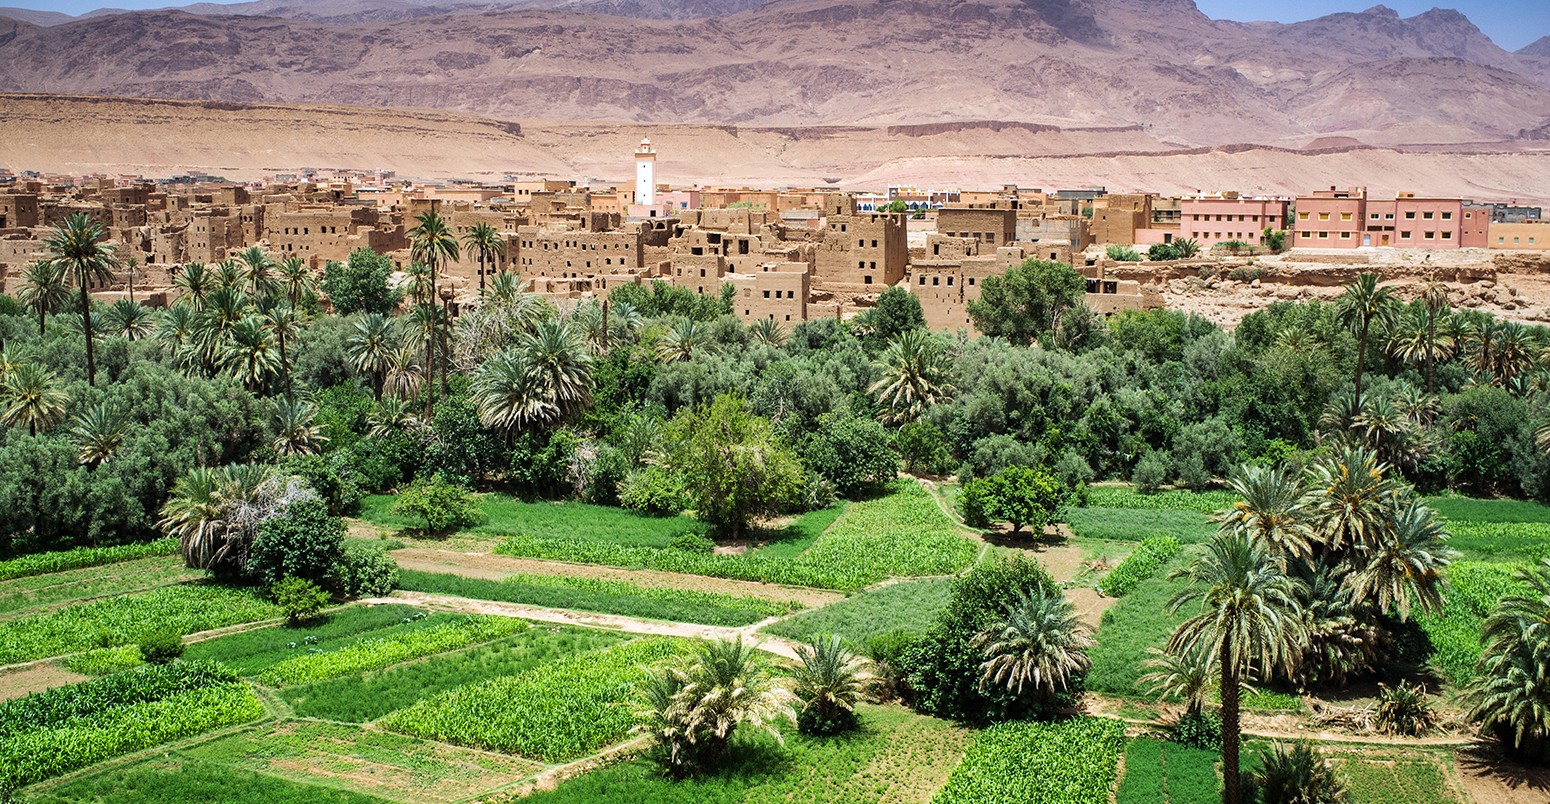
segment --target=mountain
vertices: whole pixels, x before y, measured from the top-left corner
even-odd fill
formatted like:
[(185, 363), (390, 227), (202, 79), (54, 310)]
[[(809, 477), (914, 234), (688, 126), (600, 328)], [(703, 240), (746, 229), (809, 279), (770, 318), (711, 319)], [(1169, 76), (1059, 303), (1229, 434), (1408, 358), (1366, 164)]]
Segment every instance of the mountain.
[(1520, 56), (1550, 58), (1550, 35), (1547, 35), (1524, 47), (1515, 53)]
[(72, 21), (77, 18), (60, 12), (8, 7), (0, 7), (0, 17), (39, 26), (45, 26), (56, 25)]
[(771, 0), (515, 0), (464, 5), (462, 0), (259, 0), (244, 7), (270, 16), (177, 10), (98, 15), (51, 27), (0, 22), (0, 91), (446, 109), (503, 119), (652, 121), (756, 126), (901, 125), (996, 120), (1066, 127), (1139, 126), (1158, 140), (1189, 146), (1241, 143), (1303, 144), (1329, 134), (1377, 145), (1503, 141), (1539, 128), (1550, 115), (1550, 72), (1541, 58), (1503, 51), (1459, 13), (1437, 9), (1406, 19), (1385, 6), (1288, 25), (1212, 21), (1189, 0)]
[[(398, 20), (469, 11), (558, 10), (580, 13), (594, 13), (644, 19), (693, 19), (723, 16), (758, 7), (767, 0), (251, 0), (237, 3), (200, 2), (181, 6), (169, 6), (161, 10), (176, 10), (208, 16), (260, 16), (344, 24)], [(0, 16), (40, 25), (55, 25), (79, 19), (63, 13), (0, 8)], [(132, 12), (119, 8), (103, 8), (84, 14), (81, 18), (121, 15)]]

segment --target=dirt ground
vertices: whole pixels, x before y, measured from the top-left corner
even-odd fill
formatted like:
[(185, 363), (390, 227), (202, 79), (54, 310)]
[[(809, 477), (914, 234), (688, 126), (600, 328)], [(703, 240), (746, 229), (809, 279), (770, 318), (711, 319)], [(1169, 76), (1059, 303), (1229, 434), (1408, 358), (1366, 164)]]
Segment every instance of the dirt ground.
[(518, 574), (553, 575), (627, 582), (647, 587), (668, 588), (763, 599), (781, 603), (795, 601), (811, 609), (844, 599), (844, 594), (820, 590), (651, 570), (636, 570), (472, 553), (465, 553), (419, 548), (406, 548), (390, 552), (402, 569), (455, 574), (465, 577), (498, 580)]
[(0, 673), (0, 701), (23, 697), (28, 694), (87, 680), (87, 676), (76, 673), (52, 663), (28, 665), (22, 669)]
[(1471, 751), (1459, 753), (1457, 765), (1464, 790), (1474, 804), (1542, 804), (1550, 800), (1550, 772), (1543, 769), (1527, 769), (1499, 761), (1481, 752)]

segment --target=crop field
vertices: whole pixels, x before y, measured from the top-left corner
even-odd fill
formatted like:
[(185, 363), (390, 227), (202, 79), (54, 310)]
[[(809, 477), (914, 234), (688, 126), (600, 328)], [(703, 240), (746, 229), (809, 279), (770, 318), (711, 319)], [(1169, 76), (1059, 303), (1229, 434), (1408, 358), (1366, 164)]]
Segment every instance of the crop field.
[(1179, 623), (1190, 614), (1182, 610), (1176, 614), (1167, 613), (1166, 605), (1180, 587), (1180, 582), (1168, 579), (1170, 572), (1193, 558), (1197, 547), (1186, 549), (1147, 579), (1139, 582), (1111, 608), (1104, 613), (1096, 635), (1097, 644), (1090, 652), (1092, 666), (1087, 678), (1087, 688), (1095, 692), (1123, 696), (1143, 695), (1143, 691), (1136, 686), (1137, 679), (1146, 672), (1139, 661), (1147, 655), (1147, 648), (1164, 646)]
[(1025, 801), (1046, 804), (1088, 804), (1106, 799), (1115, 777), (1120, 750), (1124, 742), (1124, 724), (1114, 720), (1080, 717), (1055, 723), (1011, 722), (994, 725), (975, 735), (962, 762), (933, 801), (937, 804), (994, 804), (998, 802)]
[(133, 802), (147, 804), (206, 804), (211, 801), (226, 804), (381, 804), (384, 799), (355, 792), (303, 784), (264, 774), (238, 771), (228, 766), (174, 756), (143, 760), (122, 766), (112, 766), (86, 774), (35, 787), (27, 792), (27, 801), (39, 804), (68, 804)]
[(0, 621), (25, 613), (40, 613), (44, 610), (76, 602), (122, 595), (197, 579), (204, 574), (184, 568), (178, 559), (154, 556), (120, 562), (105, 566), (84, 567), (37, 575), (23, 576), (0, 582)]
[(177, 542), (171, 539), (161, 539), (153, 542), (98, 548), (86, 547), (63, 551), (33, 554), (0, 562), (0, 581), (99, 566), (154, 556), (171, 556), (177, 554)]
[(400, 570), (399, 589), (478, 599), (710, 625), (743, 626), (792, 611), (796, 604), (784, 605), (757, 598), (739, 597), (680, 589), (641, 586), (627, 582), (555, 575), (516, 575), (498, 581), (463, 577), (441, 573)]
[(381, 631), (401, 627), (406, 629), (423, 628), (430, 624), (429, 618), (415, 619), (421, 610), (405, 605), (349, 606), (337, 609), (317, 619), (294, 626), (278, 625), (230, 634), (187, 645), (183, 658), (215, 660), (245, 676), (257, 675), (277, 663), (316, 650), (334, 650)]
[[(486, 520), (468, 530), (473, 533), (494, 536), (522, 535), (543, 538), (558, 538), (589, 543), (616, 544), (636, 547), (665, 548), (675, 537), (687, 532), (703, 533), (704, 524), (691, 517), (684, 516), (656, 518), (639, 515), (624, 509), (571, 502), (526, 502), (505, 495), (487, 494), (479, 498)], [(414, 519), (393, 514), (390, 509), (395, 497), (388, 495), (371, 495), (364, 499), (360, 518), (373, 524), (401, 529), (418, 527)]]
[(820, 634), (837, 634), (859, 649), (864, 649), (869, 639), (876, 635), (897, 630), (920, 634), (932, 623), (937, 613), (947, 605), (951, 588), (951, 579), (938, 578), (913, 581), (902, 581), (859, 593), (839, 602), (810, 611), (800, 613), (763, 628), (765, 632), (799, 641), (807, 641)]
[(1110, 597), (1121, 597), (1127, 594), (1140, 583), (1155, 576), (1162, 568), (1182, 551), (1182, 545), (1175, 536), (1154, 536), (1146, 539), (1121, 563), (1110, 572), (1099, 585), (1100, 592)]
[(383, 669), (280, 690), (280, 696), (299, 717), (358, 723), (371, 721), (442, 692), (503, 677), (520, 675), (550, 661), (615, 645), (628, 639), (628, 635), (595, 629), (534, 626), (514, 635), (463, 650), (439, 654), (419, 661), (408, 662)]
[(1065, 519), (1077, 539), (1122, 542), (1138, 542), (1154, 536), (1171, 536), (1186, 544), (1202, 543), (1209, 540), (1217, 531), (1217, 527), (1205, 513), (1187, 509), (1144, 509), (1097, 507), (1073, 508), (1067, 510)]
[(1155, 738), (1140, 738), (1127, 743), (1124, 754), (1124, 772), (1117, 791), (1116, 804), (1218, 804), (1221, 800), (1219, 776), (1216, 767), (1220, 759), (1219, 752), (1194, 748)]
[(525, 622), (508, 618), (451, 614), (437, 614), (421, 622), (430, 623), (420, 628), (412, 628), (417, 622), (406, 623), (407, 629), (396, 628), (352, 642), (335, 650), (303, 653), (276, 663), (256, 676), (259, 683), (276, 687), (318, 682), (362, 671), (379, 669), (401, 662), (485, 642), (523, 630), (528, 626)]
[(978, 546), (964, 536), (919, 483), (901, 479), (885, 497), (850, 504), (832, 526), (803, 551), (791, 557), (758, 551), (745, 555), (719, 555), (576, 538), (559, 538), (524, 535), (505, 540), (495, 551), (504, 555), (628, 567), (639, 567), (728, 578), (851, 591), (891, 577), (914, 577), (952, 574), (971, 564)]
[(964, 756), (971, 732), (945, 721), (917, 715), (901, 708), (864, 705), (860, 707), (861, 727), (854, 733), (828, 738), (815, 738), (787, 732), (782, 745), (763, 734), (735, 741), (722, 771), (692, 782), (676, 783), (665, 778), (651, 762), (641, 759), (602, 768), (527, 799), (537, 804), (591, 804), (595, 802), (628, 801), (634, 804), (661, 804), (819, 802), (929, 802)]
[(627, 702), (648, 666), (665, 661), (681, 652), (685, 643), (664, 638), (646, 638), (598, 651), (566, 657), (515, 676), (507, 676), (453, 689), (386, 716), (380, 723), (384, 728), (428, 739), (505, 752), (547, 763), (577, 759), (623, 737), (634, 723)]

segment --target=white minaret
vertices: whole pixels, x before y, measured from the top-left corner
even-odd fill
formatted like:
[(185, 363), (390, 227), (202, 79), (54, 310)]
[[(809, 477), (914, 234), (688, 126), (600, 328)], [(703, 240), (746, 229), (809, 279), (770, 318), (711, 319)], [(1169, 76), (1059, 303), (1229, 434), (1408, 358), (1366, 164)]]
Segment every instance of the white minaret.
[(654, 169), (656, 158), (656, 152), (650, 142), (649, 138), (644, 138), (635, 154), (637, 174), (636, 180), (635, 203), (642, 206), (650, 206), (655, 204), (655, 192)]

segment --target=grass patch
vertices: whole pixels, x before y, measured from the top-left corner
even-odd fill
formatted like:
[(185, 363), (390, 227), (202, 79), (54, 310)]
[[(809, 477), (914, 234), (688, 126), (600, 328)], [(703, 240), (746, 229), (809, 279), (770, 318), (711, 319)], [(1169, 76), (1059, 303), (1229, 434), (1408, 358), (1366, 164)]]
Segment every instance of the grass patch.
[(1231, 491), (1217, 490), (1198, 492), (1183, 490), (1173, 490), (1149, 494), (1139, 494), (1133, 486), (1093, 486), (1088, 488), (1088, 507), (1142, 510), (1158, 510), (1191, 511), (1204, 514), (1210, 514), (1225, 511), (1240, 499)]
[(85, 547), (64, 551), (28, 555), (0, 562), (0, 581), (82, 568), (98, 566), (145, 557), (173, 555), (177, 553), (177, 542), (173, 539), (161, 539), (152, 542), (108, 547)]
[[(301, 654), (274, 664), (256, 677), (260, 683), (277, 687), (321, 681), (365, 670), (379, 669), (399, 662), (478, 644), (524, 630), (529, 626), (525, 621), (510, 618), (455, 614), (439, 614), (422, 621), (408, 623), (330, 651)], [(427, 625), (416, 628), (422, 622)]]
[(1218, 752), (1193, 748), (1157, 738), (1141, 738), (1129, 742), (1125, 749), (1124, 773), (1117, 791), (1116, 804), (1218, 804), (1221, 800), (1220, 783), (1216, 768), (1219, 758)]
[(1426, 498), (1425, 502), (1444, 517), (1455, 522), (1461, 521), (1512, 523), (1541, 523), (1550, 522), (1550, 506), (1532, 501), (1501, 499), (1479, 499), (1460, 496), (1437, 496)]
[(1124, 597), (1140, 583), (1156, 575), (1159, 570), (1182, 551), (1182, 544), (1177, 538), (1170, 536), (1147, 537), (1128, 557), (1106, 576), (1099, 585), (1099, 592), (1110, 597)]
[(1443, 612), (1439, 615), (1417, 614), (1416, 621), (1426, 633), (1434, 649), (1429, 663), (1440, 673), (1461, 688), (1472, 682), (1475, 674), (1475, 665), (1481, 653), (1481, 629), (1484, 619), (1504, 596), (1527, 593), (1527, 586), (1515, 578), (1516, 571), (1512, 565), (1459, 561), (1448, 567), (1448, 589)]
[(647, 638), (541, 665), (525, 673), (460, 687), (389, 715), (380, 722), (385, 728), (427, 739), (511, 753), (545, 762), (562, 762), (585, 756), (623, 737), (635, 723), (626, 704), (648, 665), (659, 663), (681, 652), (684, 642), (662, 638)]
[(1042, 804), (1087, 804), (1106, 800), (1117, 770), (1116, 765), (1124, 739), (1124, 724), (1105, 718), (1079, 717), (1054, 723), (1010, 722), (989, 727), (975, 736), (962, 763), (933, 801), (937, 804), (997, 804), (1014, 801), (1038, 802)]
[(6, 620), (0, 631), (0, 665), (137, 642), (151, 633), (169, 630), (187, 634), (281, 616), (279, 608), (261, 598), (255, 590), (202, 584), (183, 584), (92, 602), (40, 614)]
[(190, 644), (186, 647), (184, 657), (188, 659), (207, 659), (220, 662), (244, 676), (254, 676), (276, 664), (316, 648), (321, 650), (336, 649), (372, 633), (402, 625), (403, 618), (412, 618), (421, 611), (410, 606), (394, 604), (374, 607), (351, 606), (332, 611), (324, 618), (295, 627), (281, 625), (241, 632)]
[(919, 634), (924, 632), (939, 612), (947, 606), (950, 596), (952, 580), (947, 577), (894, 583), (877, 589), (856, 594), (844, 600), (782, 620), (763, 629), (767, 633), (799, 641), (807, 641), (820, 634), (837, 634), (858, 649), (864, 650), (870, 638), (879, 634), (901, 629)]
[(1532, 561), (1550, 556), (1550, 522), (1485, 522), (1461, 520), (1448, 522), (1446, 527), (1451, 536), (1449, 546), (1458, 551), (1467, 560), (1507, 562)]
[(385, 800), (359, 793), (308, 785), (253, 772), (237, 771), (225, 765), (195, 760), (153, 759), (70, 779), (29, 792), (26, 800), (40, 804), (205, 804), (212, 801), (224, 804), (379, 804)]
[(1144, 694), (1136, 685), (1137, 679), (1147, 671), (1140, 664), (1147, 656), (1147, 648), (1164, 646), (1178, 625), (1191, 613), (1185, 610), (1170, 615), (1166, 609), (1168, 602), (1185, 582), (1167, 577), (1173, 570), (1193, 559), (1199, 548), (1188, 548), (1148, 579), (1140, 582), (1111, 608), (1104, 612), (1096, 637), (1097, 643), (1090, 652), (1092, 666), (1086, 680), (1087, 689), (1108, 695), (1133, 696)]
[(680, 589), (641, 586), (622, 581), (547, 575), (517, 575), (497, 581), (409, 570), (400, 570), (398, 589), (461, 597), (663, 620), (725, 626), (747, 625), (800, 608), (795, 602), (784, 605), (756, 598), (731, 596)]
[(96, 566), (22, 577), (0, 582), (0, 619), (26, 612), (30, 609), (44, 609), (71, 602), (127, 594), (196, 579), (202, 576), (201, 572), (188, 569), (166, 557), (149, 557), (118, 562), (105, 566)]
[(1454, 779), (1453, 756), (1439, 752), (1393, 747), (1378, 749), (1350, 749), (1327, 745), (1322, 747), (1325, 755), (1331, 758), (1338, 776), (1342, 779), (1355, 802), (1362, 804), (1463, 804)]
[[(684, 516), (658, 518), (642, 516), (621, 508), (591, 505), (573, 502), (526, 502), (502, 494), (485, 494), (478, 499), (486, 517), (485, 522), (465, 532), (494, 536), (522, 535), (545, 539), (563, 539), (586, 543), (665, 549), (675, 537), (686, 532), (705, 532), (705, 526), (696, 519)], [(423, 526), (423, 522), (391, 513), (394, 495), (368, 495), (363, 501), (360, 519), (377, 525), (410, 530)]]
[(1173, 536), (1186, 545), (1208, 541), (1218, 530), (1206, 514), (1189, 510), (1145, 510), (1099, 507), (1069, 508), (1064, 519), (1075, 536), (1081, 539), (1128, 542), (1132, 543), (1156, 536)]
[(948, 722), (914, 714), (900, 707), (860, 706), (861, 725), (855, 732), (828, 738), (812, 738), (787, 730), (782, 745), (763, 733), (736, 737), (720, 771), (699, 780), (669, 781), (650, 761), (639, 759), (602, 768), (526, 799), (537, 804), (592, 804), (605, 801), (628, 801), (634, 804), (707, 804), (811, 802), (927, 802), (963, 757), (970, 733)]
[(340, 724), (290, 721), (217, 739), (180, 752), (197, 760), (223, 764), (243, 772), (260, 772), (302, 783), (314, 782), (329, 786), (345, 786), (404, 802), (451, 802), (467, 799), (489, 789), (517, 782), (541, 770), (541, 766), (520, 759), (420, 740), (412, 737)]
[(280, 690), (280, 695), (298, 716), (354, 723), (368, 722), (442, 692), (497, 678), (521, 674), (548, 662), (618, 644), (631, 638), (623, 633), (593, 629), (561, 627), (533, 627), (518, 634), (456, 652), (445, 653), (375, 671)]
[(497, 547), (495, 552), (511, 556), (662, 570), (800, 586), (853, 591), (887, 578), (950, 575), (971, 564), (977, 552), (976, 543), (964, 537), (921, 485), (903, 479), (893, 484), (889, 496), (850, 504), (840, 518), (806, 550), (792, 558), (771, 557), (760, 551), (747, 555), (720, 555), (596, 542), (589, 539), (522, 536), (511, 538)]
[(803, 514), (797, 520), (780, 531), (763, 546), (754, 551), (762, 557), (769, 559), (783, 559), (794, 558), (811, 547), (826, 530), (836, 522), (846, 509), (846, 503), (842, 501), (828, 508)]

